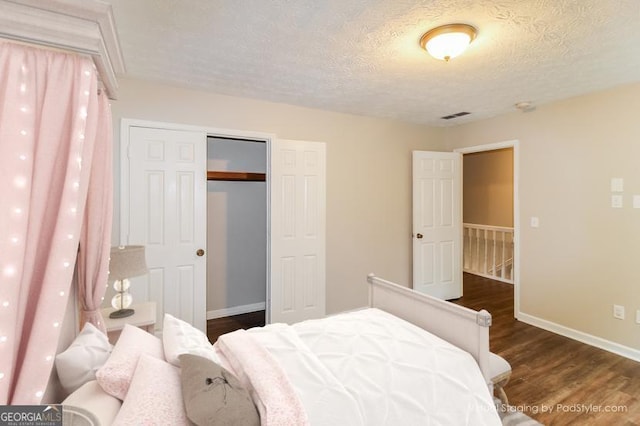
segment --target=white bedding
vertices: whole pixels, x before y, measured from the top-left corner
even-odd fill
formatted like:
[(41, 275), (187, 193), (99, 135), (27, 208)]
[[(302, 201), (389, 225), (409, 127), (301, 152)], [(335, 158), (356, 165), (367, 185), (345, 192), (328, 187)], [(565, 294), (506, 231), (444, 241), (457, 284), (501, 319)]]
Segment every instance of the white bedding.
[(317, 320), (307, 321), (290, 326), (277, 324), (247, 331), (264, 346), (284, 370), (306, 411), (310, 424), (314, 426), (329, 425), (501, 425), (488, 388), (474, 359), (466, 352), (397, 317), (376, 309), (366, 309)]
[[(471, 355), (422, 329), (381, 310), (367, 309), (291, 325), (277, 324), (245, 331), (241, 330), (220, 337), (213, 351), (218, 352), (220, 363), (237, 377), (249, 392), (261, 415), (261, 424), (268, 426), (292, 426), (447, 425), (455, 426), (501, 425), (500, 420), (478, 365)], [(135, 413), (145, 425), (157, 423), (158, 407), (171, 407), (172, 413), (186, 421), (184, 404), (166, 404), (166, 401), (178, 401), (182, 398), (180, 386), (175, 385), (175, 380), (161, 372), (145, 376), (140, 366), (146, 359), (137, 343), (148, 336), (161, 349), (156, 364), (176, 369), (163, 360), (160, 340), (134, 327), (127, 327), (123, 333), (134, 333), (133, 339), (120, 339), (116, 345), (123, 346), (116, 352), (135, 365), (126, 379), (129, 389), (124, 398), (123, 406), (135, 407)], [(68, 411), (72, 417), (82, 421), (95, 410), (94, 396), (88, 397), (82, 387), (68, 398), (64, 404), (80, 407), (77, 411)], [(104, 385), (93, 382), (93, 390), (115, 403), (109, 413), (112, 419), (118, 412), (121, 401), (103, 391)], [(113, 423), (105, 418), (100, 424), (106, 426)], [(106, 375), (111, 381), (120, 377)], [(158, 398), (157, 389), (161, 389), (162, 398)], [(106, 363), (101, 369), (109, 370)]]

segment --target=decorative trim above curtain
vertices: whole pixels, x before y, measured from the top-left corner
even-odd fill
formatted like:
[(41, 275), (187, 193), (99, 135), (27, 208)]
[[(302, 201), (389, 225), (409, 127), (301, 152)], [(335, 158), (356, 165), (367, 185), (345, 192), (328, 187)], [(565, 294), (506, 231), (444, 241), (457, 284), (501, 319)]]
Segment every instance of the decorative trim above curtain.
[[(111, 157), (110, 122), (108, 102), (104, 94), (99, 94), (96, 70), (91, 60), (81, 56), (0, 41), (0, 200), (0, 341), (0, 404), (40, 404), (52, 368), (81, 238), (93, 241), (110, 226), (110, 218), (93, 219), (102, 208), (93, 206), (102, 203), (105, 209), (111, 194), (111, 177), (101, 169), (111, 167)], [(87, 293), (92, 300), (102, 296), (106, 283), (105, 266), (107, 253), (98, 245), (95, 252), (88, 251), (85, 271), (97, 287)], [(92, 191), (90, 207), (85, 209), (88, 191)], [(95, 192), (106, 191), (96, 198)]]

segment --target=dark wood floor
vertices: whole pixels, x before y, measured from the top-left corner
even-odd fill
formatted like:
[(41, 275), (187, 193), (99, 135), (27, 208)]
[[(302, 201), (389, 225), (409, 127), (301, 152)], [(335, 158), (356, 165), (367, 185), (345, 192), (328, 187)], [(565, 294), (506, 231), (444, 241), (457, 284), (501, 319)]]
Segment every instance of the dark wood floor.
[(220, 335), (240, 329), (245, 329), (265, 325), (265, 310), (211, 320), (207, 320), (207, 335), (211, 343), (214, 343)]
[(513, 316), (513, 286), (468, 274), (464, 275), (464, 296), (454, 302), (477, 310), (485, 309), (492, 314), (493, 320), (490, 335), (491, 350), (509, 361), (513, 370), (510, 381), (505, 388), (511, 405), (546, 425), (640, 425), (640, 363), (619, 356), (515, 320)]

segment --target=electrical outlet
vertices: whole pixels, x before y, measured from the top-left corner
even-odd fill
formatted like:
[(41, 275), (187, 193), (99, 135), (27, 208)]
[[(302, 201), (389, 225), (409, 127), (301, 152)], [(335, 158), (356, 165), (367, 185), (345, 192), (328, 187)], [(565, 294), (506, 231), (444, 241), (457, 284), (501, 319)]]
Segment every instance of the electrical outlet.
[(625, 310), (624, 306), (618, 305), (613, 305), (613, 314), (614, 318), (615, 318), (623, 320), (625, 317)]
[(623, 196), (621, 195), (611, 195), (611, 207), (614, 208), (623, 208)]

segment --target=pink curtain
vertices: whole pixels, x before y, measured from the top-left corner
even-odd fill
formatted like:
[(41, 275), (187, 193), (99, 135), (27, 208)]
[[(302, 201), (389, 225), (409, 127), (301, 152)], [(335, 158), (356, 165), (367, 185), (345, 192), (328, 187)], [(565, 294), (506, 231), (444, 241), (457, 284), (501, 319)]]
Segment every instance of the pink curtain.
[[(0, 41), (0, 404), (40, 404), (52, 368), (77, 256), (94, 156), (94, 147), (103, 142), (104, 121), (109, 119), (104, 112), (107, 108), (104, 94), (99, 95), (96, 71), (89, 58)], [(93, 269), (102, 270), (104, 260), (96, 261), (97, 254), (90, 255)], [(95, 162), (107, 160), (96, 150)], [(92, 191), (99, 187), (97, 182), (92, 182)]]
[(106, 290), (108, 275), (112, 220), (112, 202), (113, 198), (112, 177), (112, 137), (111, 116), (108, 101), (105, 96), (101, 96), (99, 114), (102, 118), (98, 124), (98, 130), (96, 136), (88, 191), (78, 256), (78, 296), (81, 307), (81, 316), (80, 329), (86, 321), (91, 323), (106, 334), (106, 330), (100, 310), (100, 306)]

